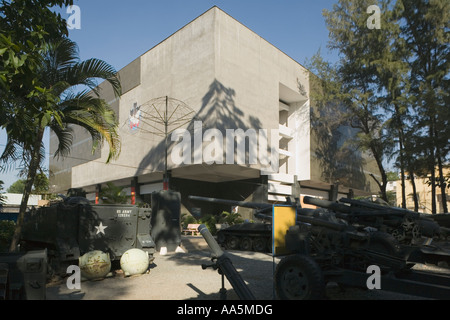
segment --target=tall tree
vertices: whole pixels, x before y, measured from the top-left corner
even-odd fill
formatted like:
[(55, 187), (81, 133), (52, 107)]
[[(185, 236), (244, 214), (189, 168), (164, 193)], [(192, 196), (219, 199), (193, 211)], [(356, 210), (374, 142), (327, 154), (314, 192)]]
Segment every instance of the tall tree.
[(26, 180), (24, 179), (19, 179), (10, 185), (10, 186), (7, 190), (8, 193), (21, 194), (23, 194), (25, 187)]
[(0, 114), (0, 126), (5, 126), (4, 113), (6, 112), (8, 103), (27, 100), (41, 89), (37, 76), (36, 70), (40, 57), (42, 45), (52, 39), (56, 39), (68, 35), (66, 21), (50, 9), (55, 6), (73, 5), (73, 0), (0, 0)]
[(349, 138), (355, 133), (349, 126), (346, 106), (342, 102), (340, 98), (342, 86), (337, 71), (336, 66), (331, 63), (324, 60), (319, 50), (313, 57), (305, 62), (306, 67), (313, 73), (310, 76), (310, 99), (313, 112), (311, 114), (311, 125), (314, 135), (315, 143), (315, 149), (314, 153), (320, 163), (322, 170), (322, 177), (331, 184), (339, 183), (359, 189), (364, 189), (366, 186), (363, 178), (361, 177), (364, 160), (362, 159), (361, 152), (356, 148), (354, 143), (348, 143)]
[[(427, 139), (423, 145), (427, 148), (421, 152), (428, 155), (427, 160), (428, 173), (430, 174), (430, 180), (432, 203), (432, 213), (437, 213), (436, 198), (436, 187), (440, 185), (444, 212), (448, 211), (446, 200), (446, 185), (443, 173), (443, 166), (448, 159), (450, 134), (449, 129), (449, 109), (450, 39), (450, 3), (445, 0), (398, 0), (398, 7), (401, 13), (399, 17), (402, 22), (402, 35), (405, 40), (408, 50), (412, 53), (407, 61), (410, 66), (411, 91), (415, 98), (414, 109), (416, 115), (416, 132)], [(436, 167), (439, 172), (436, 176)]]
[(386, 116), (385, 126), (387, 134), (396, 146), (392, 151), (393, 155), (397, 155), (397, 166), (400, 170), (401, 190), (402, 199), (401, 204), (403, 208), (406, 208), (406, 194), (405, 189), (406, 177), (405, 168), (408, 167), (408, 157), (406, 157), (408, 146), (406, 139), (406, 132), (410, 115), (408, 111), (410, 103), (408, 92), (409, 92), (409, 70), (408, 65), (405, 60), (410, 54), (406, 48), (404, 39), (400, 37), (401, 31), (398, 21), (399, 11), (397, 7), (390, 0), (380, 2), (381, 8), (380, 12), (382, 20), (382, 25), (376, 32), (377, 37), (370, 42), (372, 59), (372, 64), (377, 67), (374, 76), (375, 84), (379, 87), (378, 95), (381, 106)]
[[(121, 94), (121, 86), (115, 70), (103, 60), (93, 59), (79, 62), (77, 44), (66, 38), (62, 38), (46, 44), (43, 48), (36, 68), (38, 81), (42, 86), (23, 109), (15, 103), (11, 103), (7, 115), (6, 124), (15, 126), (13, 130), (8, 131), (8, 140), (3, 159), (7, 159), (10, 154), (16, 155), (19, 148), (27, 161), (27, 178), (16, 229), (11, 245), (11, 250), (15, 249), (20, 234), (22, 222), (28, 200), (43, 154), (43, 146), (42, 139), (46, 128), (51, 128), (58, 138), (58, 145), (55, 156), (66, 156), (70, 151), (72, 136), (72, 129), (74, 125), (83, 127), (91, 134), (94, 149), (105, 141), (109, 144), (108, 162), (118, 156), (120, 152), (120, 141), (117, 131), (117, 121), (114, 112), (104, 100), (100, 98), (95, 79), (104, 79), (111, 84), (117, 97)], [(18, 119), (22, 120), (22, 128), (16, 128)], [(75, 91), (80, 85), (88, 88), (82, 91)], [(11, 111), (19, 111), (14, 116)]]
[[(374, 29), (367, 27), (370, 16), (367, 12), (368, 8), (373, 5), (373, 1), (361, 0), (354, 1), (346, 0), (341, 0), (334, 6), (332, 11), (325, 10), (324, 14), (330, 36), (329, 43), (330, 48), (338, 51), (340, 59), (338, 65), (338, 75), (342, 84), (340, 99), (347, 109), (348, 123), (354, 128), (358, 130), (358, 138), (355, 142), (360, 150), (370, 152), (376, 163), (381, 176), (381, 181), (372, 175), (380, 190), (381, 197), (387, 201), (386, 189), (387, 183), (387, 176), (385, 166), (385, 162), (392, 152), (393, 142), (386, 129), (385, 122), (387, 118), (383, 104), (385, 100), (380, 97), (382, 93), (379, 85), (380, 79), (380, 65), (384, 58), (380, 53), (384, 47), (383, 40), (385, 35), (382, 30), (386, 23), (385, 17), (381, 21), (381, 29)], [(389, 5), (389, 1), (379, 2), (386, 11)]]

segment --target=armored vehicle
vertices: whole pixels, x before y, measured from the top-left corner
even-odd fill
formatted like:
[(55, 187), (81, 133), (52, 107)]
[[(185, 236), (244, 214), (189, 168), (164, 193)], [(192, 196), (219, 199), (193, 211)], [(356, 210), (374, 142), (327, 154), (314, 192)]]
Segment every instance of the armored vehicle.
[(195, 196), (188, 196), (190, 200), (235, 206), (240, 206), (248, 208), (256, 209), (255, 217), (256, 217), (264, 221), (262, 222), (250, 223), (246, 222), (228, 227), (217, 232), (217, 242), (226, 249), (231, 250), (253, 251), (264, 252), (269, 252), (272, 248), (272, 228), (271, 223), (272, 205), (265, 203), (248, 202)]
[(233, 225), (217, 232), (217, 242), (226, 249), (233, 250), (268, 252), (271, 250), (272, 232), (271, 224), (263, 223), (243, 223), (241, 224)]
[(151, 260), (155, 251), (155, 243), (150, 235), (151, 227), (150, 223), (151, 209), (138, 207), (133, 205), (91, 205), (85, 197), (67, 197), (62, 201), (47, 207), (43, 207), (32, 210), (25, 215), (20, 240), (20, 251), (27, 251), (46, 248), (48, 252), (49, 267), (58, 272), (65, 271), (63, 266), (77, 261), (79, 257), (90, 251), (99, 250), (110, 254), (111, 261), (119, 260), (124, 252), (132, 248), (138, 248), (148, 252)]

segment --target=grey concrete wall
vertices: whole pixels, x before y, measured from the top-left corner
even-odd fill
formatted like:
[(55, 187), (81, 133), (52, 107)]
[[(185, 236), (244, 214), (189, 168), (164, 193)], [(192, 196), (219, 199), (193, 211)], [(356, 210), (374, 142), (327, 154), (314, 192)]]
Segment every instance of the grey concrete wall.
[[(85, 134), (77, 130), (71, 159), (63, 161), (51, 161), (51, 170), (57, 173), (50, 182), (62, 190), (71, 187), (84, 187), (112, 181), (127, 185), (134, 176), (148, 183), (161, 181), (164, 164), (165, 144), (162, 136), (158, 135), (150, 116), (158, 116), (156, 110), (167, 95), (171, 99), (169, 108), (176, 108), (180, 105), (194, 113), (196, 119), (191, 119), (181, 126), (194, 134), (194, 120), (202, 121), (202, 130), (218, 129), (224, 134), (226, 129), (262, 129), (275, 130), (279, 128), (279, 99), (291, 105), (289, 113), (289, 128), (295, 132), (295, 139), (288, 143), (294, 156), (284, 163), (286, 173), (304, 181), (316, 181), (327, 184), (322, 175), (322, 168), (314, 155), (314, 139), (311, 135), (310, 120), (309, 73), (305, 68), (258, 35), (215, 6), (132, 62), (119, 73), (122, 81), (123, 93), (120, 99), (115, 99), (109, 87), (103, 84), (102, 96), (117, 110), (122, 147), (120, 158), (105, 166), (108, 150), (106, 145), (95, 154), (91, 155), (91, 145)], [(208, 165), (204, 163), (190, 165), (174, 163), (170, 155), (176, 143), (169, 140), (168, 149), (168, 166), (174, 178), (219, 182), (259, 177), (261, 165)], [(134, 106), (140, 106), (141, 120), (139, 130), (130, 130), (130, 111)], [(164, 128), (160, 123), (158, 129)]]

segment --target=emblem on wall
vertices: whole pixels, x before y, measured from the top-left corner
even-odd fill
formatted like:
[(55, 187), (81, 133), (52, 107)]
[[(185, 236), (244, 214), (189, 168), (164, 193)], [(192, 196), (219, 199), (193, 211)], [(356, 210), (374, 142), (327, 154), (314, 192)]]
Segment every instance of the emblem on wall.
[(141, 121), (141, 115), (140, 106), (137, 105), (137, 103), (134, 103), (132, 108), (130, 110), (129, 123), (129, 127), (131, 131), (134, 131), (138, 129)]

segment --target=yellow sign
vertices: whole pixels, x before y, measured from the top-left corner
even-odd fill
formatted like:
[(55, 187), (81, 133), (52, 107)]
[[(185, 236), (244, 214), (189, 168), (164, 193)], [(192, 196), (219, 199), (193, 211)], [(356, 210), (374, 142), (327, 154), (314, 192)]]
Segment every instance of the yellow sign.
[(292, 206), (280, 205), (273, 205), (273, 216), (272, 227), (273, 231), (272, 240), (272, 251), (274, 256), (283, 254), (288, 253), (286, 247), (285, 240), (285, 236), (287, 232), (290, 227), (296, 225), (296, 208)]

